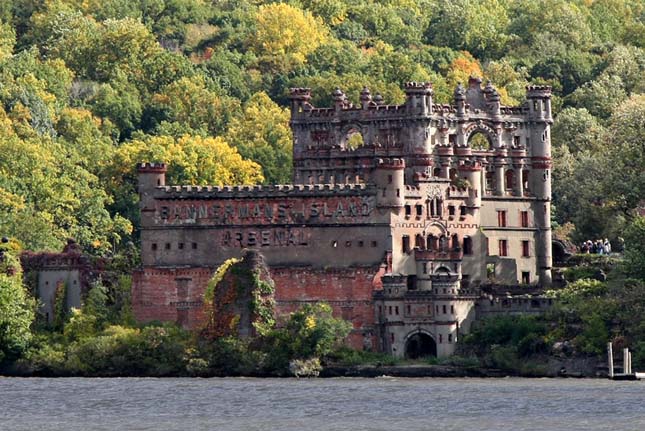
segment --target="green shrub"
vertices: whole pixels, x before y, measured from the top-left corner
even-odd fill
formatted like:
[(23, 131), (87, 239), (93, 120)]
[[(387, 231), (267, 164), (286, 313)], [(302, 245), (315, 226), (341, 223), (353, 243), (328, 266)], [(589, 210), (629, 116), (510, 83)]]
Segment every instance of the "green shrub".
[(325, 362), (327, 363), (344, 366), (370, 365), (383, 366), (390, 366), (399, 364), (401, 361), (400, 359), (385, 353), (357, 350), (351, 348), (346, 346), (341, 346), (341, 347), (328, 354), (325, 358)]

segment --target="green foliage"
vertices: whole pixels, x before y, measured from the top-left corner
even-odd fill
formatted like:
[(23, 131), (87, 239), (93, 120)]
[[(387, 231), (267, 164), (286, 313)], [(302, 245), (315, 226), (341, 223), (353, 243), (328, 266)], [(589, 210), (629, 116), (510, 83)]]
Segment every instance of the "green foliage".
[(211, 278), (208, 282), (206, 288), (204, 292), (204, 303), (211, 303), (213, 302), (215, 290), (216, 290), (218, 285), (222, 280), (224, 276), (232, 266), (240, 261), (240, 259), (234, 258), (230, 258), (220, 265)]
[(626, 274), (631, 277), (645, 280), (645, 217), (636, 217), (628, 226), (624, 233), (625, 247), (624, 263)]
[(361, 350), (356, 350), (342, 345), (340, 348), (336, 349), (325, 356), (325, 361), (334, 365), (349, 366), (366, 365), (387, 366), (391, 366), (400, 364), (401, 360), (393, 356), (383, 353)]
[(35, 316), (35, 301), (29, 297), (25, 288), (22, 284), (22, 273), (19, 261), (8, 252), (4, 250), (4, 255), (1, 259), (0, 270), (0, 363), (6, 360), (13, 360), (27, 349), (32, 336), (30, 328)]
[(463, 344), (468, 351), (472, 351), (481, 355), (486, 352), (489, 347), (495, 345), (512, 347), (516, 352), (522, 356), (528, 356), (532, 354), (543, 352), (547, 347), (544, 337), (547, 331), (546, 325), (536, 317), (532, 316), (511, 316), (510, 315), (486, 319), (472, 328), (471, 332), (463, 338)]
[(263, 348), (267, 353), (267, 369), (278, 371), (287, 369), (290, 361), (294, 359), (305, 359), (324, 356), (332, 351), (349, 333), (351, 326), (348, 322), (333, 317), (331, 313), (331, 306), (322, 303), (304, 305), (300, 310), (291, 314), (287, 322), (282, 326), (272, 331), (262, 340)]
[[(377, 2), (369, 0), (307, 0), (284, 2), (206, 2), (202, 0), (62, 0), (56, 1), (2, 2), (0, 9), (0, 143), (0, 224), (30, 250), (59, 249), (67, 237), (74, 236), (86, 251), (99, 254), (127, 245), (139, 224), (133, 167), (112, 166), (112, 159), (133, 164), (151, 156), (166, 157), (172, 171), (169, 179), (203, 183), (239, 181), (278, 183), (290, 180), (291, 137), (288, 122), (288, 86), (313, 87), (313, 105), (330, 106), (332, 92), (339, 86), (355, 104), (365, 84), (388, 103), (402, 103), (401, 82), (431, 80), (434, 85), (436, 103), (450, 103), (455, 85), (472, 74), (493, 80), (505, 104), (521, 104), (527, 82), (554, 85), (553, 112), (557, 114), (553, 132), (555, 164), (554, 195), (560, 225), (570, 220), (576, 225), (575, 240), (620, 235), (643, 196), (639, 122), (645, 67), (643, 9), (639, 2), (610, 0), (587, 2), (556, 0), (532, 1), (414, 0)], [(183, 139), (187, 135), (228, 144), (259, 165), (263, 175), (213, 175), (213, 169), (202, 169), (184, 176), (187, 166), (173, 167), (178, 160), (169, 152), (159, 150)], [(180, 164), (196, 161), (179, 155)], [(124, 158), (122, 147), (133, 152)]]

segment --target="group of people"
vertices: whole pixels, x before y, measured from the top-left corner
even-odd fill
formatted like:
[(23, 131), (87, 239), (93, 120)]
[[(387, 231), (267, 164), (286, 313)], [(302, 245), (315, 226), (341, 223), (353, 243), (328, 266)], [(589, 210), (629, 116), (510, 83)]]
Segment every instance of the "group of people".
[(611, 244), (607, 238), (605, 238), (604, 241), (601, 239), (594, 241), (588, 240), (583, 243), (581, 247), (581, 252), (589, 254), (589, 253), (594, 254), (607, 255), (611, 253)]

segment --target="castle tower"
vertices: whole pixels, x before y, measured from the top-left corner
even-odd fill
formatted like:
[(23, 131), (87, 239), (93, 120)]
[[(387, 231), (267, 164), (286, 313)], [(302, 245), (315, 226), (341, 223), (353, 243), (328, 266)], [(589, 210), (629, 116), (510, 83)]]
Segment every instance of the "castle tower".
[(466, 179), (469, 183), (469, 197), (466, 204), (475, 211), (474, 214), (476, 216), (478, 211), (481, 206), (481, 198), (483, 193), (481, 176), (482, 174), (482, 167), (478, 161), (465, 161), (459, 165), (458, 169), (461, 177)]
[(433, 93), (432, 84), (423, 82), (407, 82), (404, 86), (406, 97), (405, 107), (409, 119), (406, 126), (406, 145), (404, 149), (408, 163), (406, 177), (408, 183), (412, 183), (415, 176), (428, 174), (432, 169), (432, 153), (431, 134), (429, 130), (429, 118), (432, 113), (433, 101)]
[(152, 195), (155, 188), (165, 186), (165, 175), (167, 171), (166, 165), (163, 163), (141, 163), (137, 165), (138, 181), (138, 189), (140, 200), (139, 204), (141, 211), (142, 225), (146, 221), (154, 216), (154, 203), (155, 201)]
[(531, 166), (529, 181), (529, 187), (541, 205), (535, 212), (535, 226), (538, 231), (538, 238), (536, 242), (536, 248), (538, 264), (538, 276), (541, 284), (550, 285), (552, 280), (551, 273), (552, 262), (551, 243), (552, 237), (550, 220), (551, 216), (550, 206), (551, 194), (551, 153), (550, 126), (553, 122), (551, 115), (551, 86), (527, 86), (527, 101), (529, 109), (529, 141), (528, 148), (530, 152)]
[[(311, 98), (311, 88), (291, 88), (289, 98), (291, 102), (291, 118), (290, 125), (293, 135), (293, 152), (294, 160), (302, 156), (303, 148), (309, 136), (309, 132), (306, 127), (302, 127), (301, 123), (306, 117), (306, 111), (311, 110), (311, 105), (309, 102)], [(296, 169), (294, 171), (294, 178), (297, 174)]]
[(390, 208), (398, 210), (404, 206), (405, 200), (405, 184), (404, 180), (405, 164), (404, 159), (379, 159), (376, 166), (373, 171), (372, 178), (378, 190), (377, 197), (377, 205), (380, 207)]

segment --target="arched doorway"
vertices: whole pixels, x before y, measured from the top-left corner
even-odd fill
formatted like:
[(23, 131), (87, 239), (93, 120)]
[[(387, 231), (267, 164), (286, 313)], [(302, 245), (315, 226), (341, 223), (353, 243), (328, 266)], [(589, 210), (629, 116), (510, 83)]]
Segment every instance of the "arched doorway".
[(422, 332), (418, 332), (408, 337), (405, 348), (405, 356), (409, 359), (414, 359), (426, 357), (436, 357), (437, 354), (436, 349), (436, 344), (433, 338), (427, 334)]

